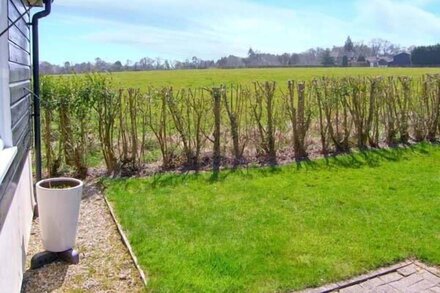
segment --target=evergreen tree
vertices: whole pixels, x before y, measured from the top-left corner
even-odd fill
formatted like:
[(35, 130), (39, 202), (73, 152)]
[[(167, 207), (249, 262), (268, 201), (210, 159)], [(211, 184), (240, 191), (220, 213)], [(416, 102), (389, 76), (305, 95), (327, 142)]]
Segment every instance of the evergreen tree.
[(414, 65), (423, 66), (427, 66), (440, 65), (440, 44), (432, 46), (424, 46), (416, 47), (412, 52), (412, 62)]
[(357, 60), (359, 62), (366, 62), (366, 60), (365, 56), (361, 55), (360, 55)]
[(335, 65), (335, 61), (333, 57), (332, 58), (330, 49), (326, 49), (323, 54), (322, 57), (321, 64), (324, 66), (333, 66)]
[(348, 61), (348, 57), (345, 55), (344, 54), (342, 61), (342, 66), (344, 67), (348, 67), (349, 63)]
[(344, 47), (345, 52), (353, 52), (354, 48), (354, 45), (352, 41), (350, 36), (348, 36), (346, 41)]

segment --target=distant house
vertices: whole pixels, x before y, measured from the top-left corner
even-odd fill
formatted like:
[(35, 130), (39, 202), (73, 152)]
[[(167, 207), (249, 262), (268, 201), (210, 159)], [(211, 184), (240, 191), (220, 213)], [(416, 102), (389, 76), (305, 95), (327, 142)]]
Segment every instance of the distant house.
[(394, 61), (393, 60), (393, 58), (384, 56), (382, 57), (370, 57), (366, 58), (366, 60), (368, 63), (370, 67), (388, 67), (390, 62)]
[(379, 65), (379, 58), (377, 57), (367, 57), (366, 60), (370, 67), (378, 67)]
[(359, 56), (356, 60), (351, 62), (350, 66), (355, 67), (368, 67), (369, 65), (369, 64), (364, 56), (360, 55), (362, 56)]
[(366, 58), (368, 63), (370, 66), (371, 67), (388, 67), (388, 64), (393, 61), (393, 58), (384, 56), (380, 57), (370, 57)]
[(378, 66), (381, 67), (388, 67), (389, 65), (392, 61), (392, 59), (388, 57), (383, 57), (385, 58), (379, 58), (378, 62)]
[(401, 53), (399, 54), (398, 54), (393, 57), (393, 61), (389, 64), (389, 66), (398, 67), (407, 67), (411, 66), (411, 55), (408, 53)]
[(365, 58), (368, 63), (370, 67), (406, 67), (411, 66), (411, 55), (407, 53), (401, 53), (391, 57), (385, 56), (371, 57)]
[(347, 51), (349, 52), (344, 52), (344, 55), (347, 56), (348, 60), (351, 61), (355, 60), (356, 58), (356, 56), (354, 52), (352, 51)]
[(357, 58), (355, 52), (351, 51), (348, 51), (338, 50), (338, 48), (334, 48), (330, 54), (330, 55), (335, 61), (335, 63), (341, 65), (343, 62), (344, 57), (346, 57), (347, 58), (348, 66), (357, 66), (355, 63), (357, 62)]

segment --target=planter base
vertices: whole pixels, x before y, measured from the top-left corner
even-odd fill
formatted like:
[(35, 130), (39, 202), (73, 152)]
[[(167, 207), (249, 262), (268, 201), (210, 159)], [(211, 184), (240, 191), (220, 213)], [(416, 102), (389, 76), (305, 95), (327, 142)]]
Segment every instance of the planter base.
[(75, 264), (75, 265), (79, 263), (79, 253), (73, 249), (69, 249), (69, 250), (62, 252), (52, 252), (46, 251), (38, 253), (33, 256), (31, 260), (31, 269), (37, 269), (42, 267), (48, 264), (58, 261), (62, 261), (69, 264)]

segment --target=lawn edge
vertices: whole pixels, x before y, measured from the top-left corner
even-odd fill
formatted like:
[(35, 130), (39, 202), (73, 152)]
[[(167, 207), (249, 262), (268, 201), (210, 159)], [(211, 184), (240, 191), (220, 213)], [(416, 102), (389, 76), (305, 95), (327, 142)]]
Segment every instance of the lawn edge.
[(143, 283), (145, 288), (147, 288), (148, 284), (148, 280), (143, 270), (140, 266), (136, 256), (135, 255), (127, 237), (124, 232), (122, 227), (117, 219), (113, 209), (105, 194), (106, 193), (103, 193), (103, 197), (106, 204), (109, 210), (111, 216), (114, 222), (121, 237), (121, 239), (124, 245), (127, 249), (131, 258), (132, 261), (138, 272)]

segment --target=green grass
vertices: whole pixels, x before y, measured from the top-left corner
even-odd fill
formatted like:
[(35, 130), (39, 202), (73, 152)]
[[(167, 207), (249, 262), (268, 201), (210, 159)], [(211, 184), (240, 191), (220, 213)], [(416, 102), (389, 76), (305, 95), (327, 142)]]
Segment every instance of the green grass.
[(277, 168), (225, 170), (215, 179), (210, 173), (179, 175), (167, 174), (144, 179), (106, 180), (107, 194), (143, 268), (149, 275), (149, 290), (160, 292), (262, 292), (285, 291), (319, 285), (353, 276), (381, 266), (411, 257), (416, 257), (429, 263), (440, 264), (440, 146), (421, 144), (405, 149), (377, 150)]
[(315, 77), (328, 76), (336, 77), (349, 76), (374, 76), (405, 75), (417, 77), (427, 73), (440, 73), (440, 68), (270, 68), (268, 69), (220, 69), (198, 70), (155, 71), (143, 72), (131, 72), (113, 73), (114, 86), (118, 88), (122, 87), (127, 88), (131, 87), (144, 89), (148, 86), (172, 86), (176, 88), (189, 87), (207, 87), (218, 86), (221, 84), (249, 84), (255, 81), (276, 81), (281, 85), (286, 85), (288, 80), (310, 80)]

